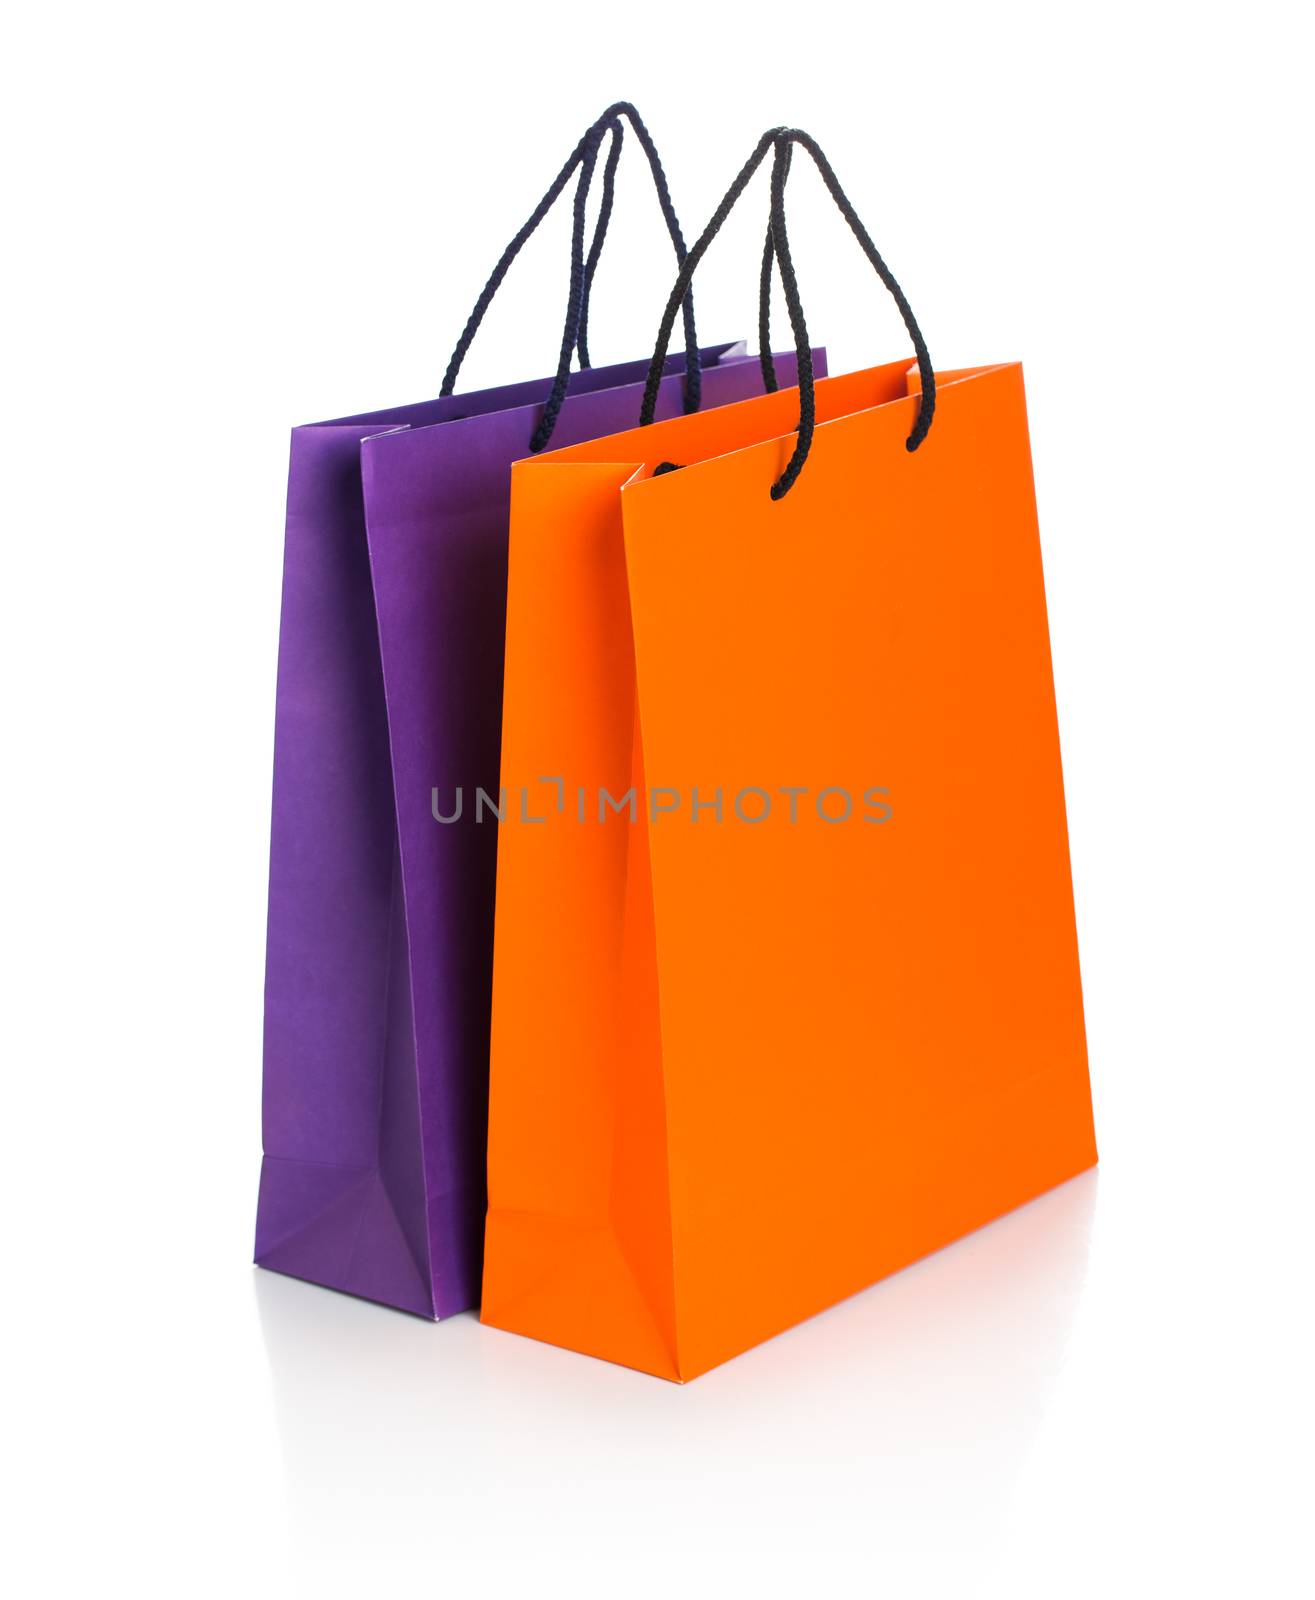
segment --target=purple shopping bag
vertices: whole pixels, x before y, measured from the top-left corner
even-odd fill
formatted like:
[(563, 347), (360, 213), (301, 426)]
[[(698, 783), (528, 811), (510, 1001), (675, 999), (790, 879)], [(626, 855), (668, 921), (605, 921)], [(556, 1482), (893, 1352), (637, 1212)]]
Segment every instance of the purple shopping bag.
[[(262, 1167), (255, 1253), (258, 1264), (434, 1318), (477, 1304), (483, 1245), (489, 1027), (496, 825), (469, 812), (455, 825), (436, 821), (434, 797), (477, 786), (497, 797), (510, 465), (547, 441), (578, 442), (634, 424), (648, 362), (568, 372), (573, 350), (587, 360), (583, 329), (588, 290), (606, 222), (622, 113), (631, 117), (652, 164), (678, 257), (685, 251), (651, 142), (629, 107), (614, 107), (592, 126), (538, 209), (504, 255), (468, 325), (438, 400), (293, 430), (277, 691), (266, 994)], [(557, 379), (452, 396), (456, 368), (509, 261), (578, 166), (571, 291)], [(672, 362), (662, 383), (659, 411), (740, 400), (763, 389), (759, 365), (738, 346), (696, 347), (690, 311), (686, 356)], [(583, 253), (584, 200), (601, 136), (614, 128), (598, 229), (586, 263)], [(793, 357), (779, 357), (784, 382), (793, 382)]]

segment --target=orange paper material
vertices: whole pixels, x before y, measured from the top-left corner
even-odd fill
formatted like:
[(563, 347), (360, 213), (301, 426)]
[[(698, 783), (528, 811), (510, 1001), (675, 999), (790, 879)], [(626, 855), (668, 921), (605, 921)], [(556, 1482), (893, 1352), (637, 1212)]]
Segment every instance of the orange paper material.
[(934, 428), (916, 453), (904, 448), (918, 404), (905, 361), (816, 384), (819, 425), (807, 466), (785, 499), (768, 496), (793, 447), (799, 395), (794, 389), (543, 455), (513, 468), (503, 753), (507, 808), (499, 837), (484, 1322), (677, 1380), (689, 1379), (1034, 1197), (1096, 1162), (1054, 697), (1021, 367), (1008, 365), (939, 374)]

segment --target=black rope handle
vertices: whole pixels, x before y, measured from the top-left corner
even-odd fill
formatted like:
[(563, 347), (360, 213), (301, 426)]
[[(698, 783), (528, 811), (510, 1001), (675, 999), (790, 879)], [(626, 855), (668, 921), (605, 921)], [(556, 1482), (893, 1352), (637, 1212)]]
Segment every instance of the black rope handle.
[[(800, 417), (797, 446), (781, 478), (771, 488), (772, 499), (780, 499), (794, 484), (807, 458), (815, 425), (814, 385), (810, 347), (785, 225), (784, 191), (790, 167), (789, 149), (797, 144), (809, 153), (833, 199), (897, 306), (913, 342), (922, 385), (917, 418), (905, 446), (916, 451), (928, 435), (935, 409), (935, 377), (927, 347), (907, 299), (868, 234), (820, 147), (808, 134), (799, 129), (777, 128), (764, 133), (684, 261), (664, 314), (645, 390), (639, 425), (647, 426), (654, 420), (658, 391), (677, 309), (705, 252), (770, 149), (775, 152), (772, 180), (771, 254), (780, 270), (796, 344), (799, 371)], [(768, 251), (764, 250), (764, 269), (768, 266)], [(765, 326), (760, 305), (760, 331)]]
[[(586, 131), (526, 222), (505, 249), (481, 292), (469, 317), (447, 367), (440, 389), (440, 396), (452, 395), (464, 359), (488, 309), (517, 255), (552, 208), (578, 166), (586, 165), (591, 175), (594, 156), (590, 154), (590, 140), (599, 124), (594, 124)], [(620, 122), (613, 119), (608, 125), (614, 135), (604, 178), (605, 215), (610, 216), (610, 197), (608, 193), (608, 173), (614, 178), (621, 128)], [(604, 112), (598, 123), (607, 123), (609, 114)], [(600, 211), (600, 224), (605, 227), (605, 217)], [(602, 242), (596, 237), (595, 245), (600, 251)], [(596, 261), (595, 250), (591, 248), (591, 255)]]
[[(760, 278), (759, 315), (759, 331), (760, 361), (765, 391), (771, 394), (780, 388), (772, 354), (770, 318), (772, 277), (775, 254), (774, 230), (770, 217), (765, 238)], [(774, 164), (784, 161), (787, 176), (792, 156), (792, 145), (777, 144)]]
[(600, 204), (593, 239), (584, 266), (584, 280), (576, 348), (580, 368), (587, 371), (592, 365), (588, 349), (588, 323), (592, 286), (611, 218), (614, 203), (616, 175), (624, 136), (624, 126), (618, 118), (608, 125), (611, 137), (602, 180)]
[[(581, 171), (574, 202), (571, 278), (561, 356), (542, 419), (530, 441), (531, 451), (541, 451), (549, 441), (568, 387), (571, 355), (579, 347), (582, 367), (588, 367), (587, 317), (590, 292), (611, 215), (616, 166), (620, 156), (621, 118), (628, 120), (649, 162), (658, 200), (679, 264), (686, 260), (686, 247), (659, 154), (647, 128), (633, 104), (617, 101), (590, 125), (528, 219), (504, 251), (477, 300), (451, 358), (439, 394), (452, 395), (460, 368), (489, 306), (517, 255), (557, 200), (578, 167)], [(688, 287), (682, 296), (685, 343), (685, 411), (697, 411), (701, 401), (701, 376), (692, 295)], [(613, 137), (603, 176), (603, 199), (587, 262), (582, 255), (585, 204), (601, 140), (611, 130)]]
[(557, 369), (541, 417), (530, 438), (529, 449), (533, 454), (542, 451), (549, 442), (569, 386), (571, 358), (577, 343), (584, 297), (585, 268), (583, 246), (587, 196), (603, 130), (595, 125), (588, 136), (574, 198), (568, 300)]

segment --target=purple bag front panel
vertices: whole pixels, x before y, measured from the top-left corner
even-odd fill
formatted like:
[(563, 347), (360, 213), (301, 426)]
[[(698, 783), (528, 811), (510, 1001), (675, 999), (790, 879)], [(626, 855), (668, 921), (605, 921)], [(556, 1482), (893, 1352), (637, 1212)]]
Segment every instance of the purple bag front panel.
[[(264, 1266), (433, 1318), (476, 1305), (482, 1263), (496, 824), (472, 819), (474, 785), (498, 797), (510, 464), (526, 455), (548, 385), (540, 380), (293, 430), (277, 691), (266, 993), (262, 1163), (255, 1259)], [(647, 362), (575, 373), (552, 442), (572, 444), (635, 425)], [(762, 392), (760, 366), (736, 345), (703, 351), (705, 408)], [(660, 390), (659, 417), (681, 409), (681, 358), (672, 358)], [(466, 806), (459, 824), (435, 822), (430, 794), (451, 797), (460, 785)], [(794, 355), (776, 357), (782, 384), (794, 383)]]

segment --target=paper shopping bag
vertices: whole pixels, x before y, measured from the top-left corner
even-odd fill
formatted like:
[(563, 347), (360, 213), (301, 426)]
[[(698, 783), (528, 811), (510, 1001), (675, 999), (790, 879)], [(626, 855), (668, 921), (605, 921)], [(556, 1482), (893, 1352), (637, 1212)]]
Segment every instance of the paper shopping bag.
[[(502, 765), (509, 817), (499, 832), (484, 1322), (677, 1380), (689, 1379), (1064, 1181), (1096, 1161), (1054, 695), (1022, 373), (1017, 363), (934, 374), (910, 311), (920, 358), (814, 383), (553, 452), (513, 468)], [(773, 224), (802, 366), (808, 349), (779, 202), (788, 155), (776, 136)]]
[[(255, 1257), (261, 1265), (429, 1316), (447, 1316), (477, 1301), (483, 1240), (488, 1029), (494, 856), (492, 828), (440, 827), (432, 813), (431, 791), (455, 769), (496, 790), (502, 663), (509, 465), (553, 429), (563, 442), (614, 429), (633, 415), (647, 362), (567, 372), (572, 350), (583, 347), (581, 275), (583, 196), (600, 136), (624, 112), (648, 140), (630, 107), (612, 107), (591, 129), (545, 198), (548, 203), (578, 167), (571, 298), (558, 379), (452, 396), (456, 368), (490, 294), (481, 297), (438, 400), (296, 429), (292, 439), (277, 696), (265, 1025), (264, 1142)], [(679, 411), (697, 381), (704, 405), (762, 390), (759, 366), (735, 346), (688, 346), (684, 360), (665, 367), (662, 407)]]

